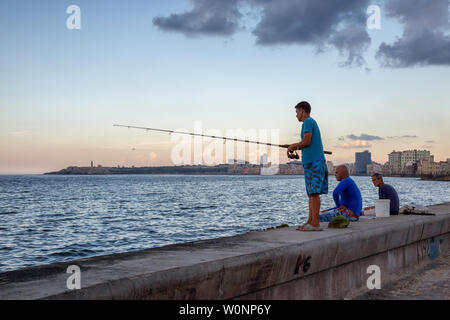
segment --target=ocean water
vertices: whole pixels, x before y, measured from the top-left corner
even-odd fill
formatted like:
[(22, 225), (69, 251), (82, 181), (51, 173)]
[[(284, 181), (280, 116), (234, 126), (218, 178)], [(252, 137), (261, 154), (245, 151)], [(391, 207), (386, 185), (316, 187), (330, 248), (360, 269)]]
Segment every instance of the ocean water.
[[(93, 256), (137, 250), (166, 245), (234, 235), (284, 224), (295, 225), (307, 220), (308, 204), (303, 176), (257, 176), (139, 175), (83, 176), (0, 175), (0, 272), (36, 265), (58, 262)], [(431, 205), (450, 201), (450, 182), (424, 181), (413, 178), (388, 178), (384, 180), (396, 188), (402, 205), (409, 204)], [(373, 186), (370, 177), (353, 177), (362, 192), (364, 206), (373, 205), (373, 201), (378, 199), (378, 189)], [(322, 197), (322, 208), (333, 207), (332, 190), (338, 185), (333, 175), (329, 178), (329, 194)]]

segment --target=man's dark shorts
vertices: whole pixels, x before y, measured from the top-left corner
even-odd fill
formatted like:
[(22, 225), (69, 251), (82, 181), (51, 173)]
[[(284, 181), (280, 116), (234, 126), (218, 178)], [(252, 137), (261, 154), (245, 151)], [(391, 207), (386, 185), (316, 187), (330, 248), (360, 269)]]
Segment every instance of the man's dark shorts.
[(308, 164), (303, 165), (305, 173), (305, 179), (306, 189), (308, 196), (315, 194), (328, 194), (328, 170), (325, 161), (315, 161)]

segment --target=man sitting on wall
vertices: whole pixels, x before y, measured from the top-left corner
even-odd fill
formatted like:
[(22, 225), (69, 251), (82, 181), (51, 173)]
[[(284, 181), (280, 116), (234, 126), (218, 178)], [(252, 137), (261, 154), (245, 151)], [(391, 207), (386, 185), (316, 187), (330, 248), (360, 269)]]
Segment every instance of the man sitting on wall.
[[(374, 186), (379, 188), (378, 192), (379, 194), (379, 199), (389, 199), (390, 201), (390, 215), (398, 215), (399, 211), (399, 200), (398, 195), (396, 191), (391, 185), (387, 184), (384, 183), (382, 175), (378, 173), (376, 173), (371, 176)], [(373, 206), (371, 207), (364, 208), (364, 210), (368, 210), (376, 208)]]
[(349, 176), (348, 168), (344, 165), (339, 165), (335, 171), (335, 176), (339, 183), (333, 192), (333, 196), (336, 206), (335, 208), (322, 211), (319, 217), (319, 222), (329, 222), (338, 215), (341, 215), (349, 221), (358, 221), (362, 211), (362, 200), (361, 193), (355, 182)]

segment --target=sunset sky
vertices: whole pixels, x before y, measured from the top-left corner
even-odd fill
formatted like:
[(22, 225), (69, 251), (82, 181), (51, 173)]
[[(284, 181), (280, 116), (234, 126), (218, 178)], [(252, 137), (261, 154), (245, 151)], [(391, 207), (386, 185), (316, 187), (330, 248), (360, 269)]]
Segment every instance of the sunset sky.
[[(214, 129), (226, 136), (227, 130), (279, 130), (280, 143), (298, 143), (301, 124), (296, 120), (294, 106), (304, 99), (312, 105), (312, 116), (319, 123), (325, 149), (334, 153), (326, 158), (336, 163), (354, 162), (354, 152), (370, 150), (374, 161), (387, 162), (387, 154), (394, 150), (429, 149), (437, 161), (450, 158), (450, 39), (449, 0), (392, 0), (388, 1), (350, 0), (171, 0), (167, 1), (63, 0), (1, 0), (0, 7), (0, 174), (40, 173), (61, 169), (71, 165), (88, 166), (91, 160), (105, 166), (142, 166), (173, 165), (170, 155), (175, 144), (169, 135), (114, 127), (116, 123), (159, 128), (193, 130), (196, 121), (200, 121), (204, 130)], [(381, 9), (380, 30), (367, 28), (367, 7), (377, 4)], [(81, 11), (81, 29), (68, 29), (66, 22), (71, 15), (65, 12), (70, 5), (77, 5)]]

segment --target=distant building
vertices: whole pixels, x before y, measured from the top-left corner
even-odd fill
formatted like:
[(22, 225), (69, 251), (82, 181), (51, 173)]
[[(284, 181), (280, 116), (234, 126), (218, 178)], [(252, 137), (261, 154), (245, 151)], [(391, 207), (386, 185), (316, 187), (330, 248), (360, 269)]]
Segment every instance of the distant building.
[(426, 150), (415, 150), (408, 150), (400, 152), (392, 152), (389, 156), (389, 161), (391, 169), (391, 174), (415, 175), (438, 175), (442, 170), (440, 165), (434, 162), (434, 156), (430, 154), (430, 151)]
[[(430, 160), (430, 151), (424, 150), (407, 150), (402, 152), (401, 159), (402, 168), (409, 162), (416, 163), (420, 161), (421, 160)], [(431, 160), (434, 161), (434, 160), (435, 159)]]
[(391, 174), (400, 174), (402, 169), (401, 157), (402, 153), (403, 152), (396, 152), (395, 150), (388, 155), (389, 163)]
[(383, 173), (383, 166), (381, 164), (374, 162), (370, 163), (372, 164), (367, 165), (367, 169), (366, 173), (371, 176), (372, 175), (376, 173), (384, 174)]
[(447, 161), (441, 161), (437, 164), (439, 164), (439, 171), (438, 175), (448, 175), (449, 173), (449, 165)]
[(386, 162), (382, 167), (382, 175), (387, 176), (391, 175), (391, 169), (389, 163), (390, 162)]
[(367, 165), (369, 165), (372, 163), (371, 158), (371, 154), (368, 150), (361, 152), (356, 152), (355, 155), (355, 174), (367, 174)]
[(235, 164), (242, 165), (249, 164), (249, 162), (244, 160), (234, 159), (229, 159), (228, 162), (228, 164), (232, 165)]
[(409, 161), (402, 167), (402, 171), (401, 173), (405, 175), (413, 176), (417, 174), (418, 168), (417, 162)]
[(388, 155), (389, 159), (389, 165), (391, 170), (391, 174), (401, 174), (410, 175), (425, 174), (429, 174), (433, 171), (432, 167), (434, 162), (434, 156), (432, 156), (428, 150), (418, 150), (408, 150), (400, 152), (394, 151)]
[(438, 163), (432, 162), (431, 165), (431, 174), (434, 176), (440, 175), (440, 164)]
[(442, 162), (442, 167), (446, 168), (445, 169), (445, 175), (450, 175), (450, 159), (446, 159), (448, 160), (446, 162)]
[(260, 156), (260, 165), (264, 165), (263, 166), (268, 164), (268, 155), (266, 154), (262, 154), (264, 155)]
[[(350, 175), (356, 174), (355, 173), (355, 164), (351, 163), (346, 163), (342, 164), (342, 165), (346, 166), (348, 170)], [(334, 176), (334, 171), (332, 173)], [(336, 166), (333, 167), (336, 168)]]
[(91, 168), (95, 167), (94, 166), (93, 161), (91, 161)]
[(335, 167), (332, 161), (326, 161), (326, 164), (328, 171), (329, 174), (334, 174), (335, 170)]
[(279, 174), (286, 175), (303, 175), (304, 173), (304, 169), (302, 163), (299, 161), (291, 161), (285, 164), (280, 164), (279, 167)]
[(428, 175), (432, 174), (432, 162), (428, 160), (422, 160), (418, 162), (418, 167), (417, 174), (422, 175)]
[(418, 163), (418, 175), (422, 175), (443, 176), (450, 175), (450, 163), (446, 161), (442, 161), (438, 162), (438, 163), (426, 160), (423, 160)]

